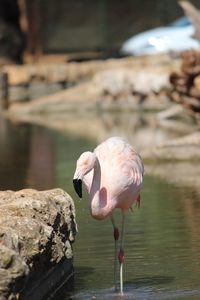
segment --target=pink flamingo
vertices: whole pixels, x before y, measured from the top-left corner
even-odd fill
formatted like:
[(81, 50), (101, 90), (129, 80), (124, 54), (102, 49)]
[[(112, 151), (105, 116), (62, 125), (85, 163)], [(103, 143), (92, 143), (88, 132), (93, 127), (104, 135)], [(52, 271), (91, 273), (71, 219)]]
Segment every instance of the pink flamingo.
[[(90, 208), (91, 214), (95, 219), (100, 220), (110, 217), (114, 231), (115, 249), (114, 272), (114, 276), (115, 290), (117, 290), (117, 257), (120, 265), (120, 291), (123, 295), (123, 274), (124, 252), (123, 246), (124, 242), (124, 226), (125, 216), (129, 209), (132, 209), (133, 203), (140, 204), (140, 192), (143, 179), (144, 169), (142, 159), (132, 146), (119, 137), (111, 137), (102, 143), (92, 152), (83, 152), (77, 161), (76, 170), (74, 176), (73, 182), (75, 190), (80, 198), (82, 198), (82, 181), (84, 182), (90, 198)], [(122, 217), (121, 238), (118, 252), (119, 231), (115, 224), (113, 213), (115, 208), (121, 209)]]

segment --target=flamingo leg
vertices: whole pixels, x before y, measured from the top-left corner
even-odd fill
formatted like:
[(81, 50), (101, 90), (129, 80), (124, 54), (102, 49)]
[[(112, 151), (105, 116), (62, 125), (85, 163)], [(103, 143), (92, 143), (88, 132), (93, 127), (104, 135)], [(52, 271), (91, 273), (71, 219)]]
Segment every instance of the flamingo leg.
[(125, 216), (123, 213), (122, 218), (122, 222), (121, 233), (120, 248), (118, 256), (118, 258), (120, 266), (120, 292), (122, 296), (123, 294), (123, 272), (124, 256), (124, 226), (125, 220)]
[(115, 291), (117, 291), (117, 271), (118, 263), (117, 259), (118, 255), (118, 245), (119, 235), (119, 231), (115, 224), (114, 218), (115, 217), (111, 216), (111, 222), (113, 226), (113, 235), (115, 243), (114, 248), (114, 281)]

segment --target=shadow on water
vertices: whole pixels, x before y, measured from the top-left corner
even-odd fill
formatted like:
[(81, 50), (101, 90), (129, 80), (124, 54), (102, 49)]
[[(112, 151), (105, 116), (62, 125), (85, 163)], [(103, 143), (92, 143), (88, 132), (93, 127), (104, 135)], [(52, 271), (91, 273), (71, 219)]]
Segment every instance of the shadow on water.
[[(53, 300), (70, 299), (72, 294), (76, 293), (76, 289), (78, 291), (77, 287), (81, 286), (83, 290), (85, 290), (87, 286), (87, 280), (85, 274), (93, 274), (94, 272), (94, 268), (90, 267), (86, 267), (85, 266), (81, 267), (75, 268), (74, 272), (74, 276), (70, 278), (70, 280), (57, 291), (56, 294), (52, 295), (47, 299), (49, 300)], [(77, 279), (78, 277), (78, 281)]]
[(86, 275), (86, 274), (90, 274), (92, 275), (95, 271), (96, 270), (92, 267), (80, 266), (79, 267), (75, 267), (74, 274), (75, 279), (74, 281), (75, 285), (74, 287), (75, 289), (79, 287), (80, 285), (84, 290), (88, 285)]
[[(124, 292), (122, 296), (119, 291), (115, 291), (114, 288), (100, 289), (92, 290), (88, 290), (84, 288), (82, 292), (78, 292), (68, 293), (67, 298), (65, 293), (65, 299), (84, 300), (92, 299), (93, 300), (103, 300), (112, 299), (116, 300), (119, 299), (124, 300), (128, 299), (137, 300), (165, 300), (180, 299), (184, 299), (198, 295), (200, 295), (200, 290), (182, 290), (170, 291), (166, 288), (163, 287), (163, 285), (168, 285), (176, 278), (168, 276), (152, 276), (150, 277), (144, 277), (135, 279), (131, 282), (127, 280), (124, 284)], [(89, 271), (84, 268), (83, 269), (85, 271)]]
[[(173, 291), (167, 289), (168, 285), (176, 278), (168, 276), (153, 276), (149, 277), (146, 277), (134, 279), (132, 282), (128, 281), (124, 282), (124, 292), (122, 296), (119, 291), (115, 291), (114, 287), (105, 289), (87, 290), (85, 287), (82, 291), (76, 292), (75, 290), (70, 293), (66, 294), (64, 299), (79, 300), (109, 300), (107, 299), (114, 300), (124, 300), (128, 299), (137, 300), (162, 300), (183, 299), (187, 300), (192, 299), (200, 299), (198, 298), (192, 298), (195, 296), (200, 297), (200, 290), (189, 290), (185, 289)], [(167, 287), (163, 287), (164, 284)], [(58, 298), (55, 299), (58, 300)]]
[(186, 300), (199, 299), (200, 295), (200, 290), (178, 290), (174, 291), (162, 290), (153, 291), (150, 287), (146, 287), (142, 289), (137, 289), (133, 286), (129, 286), (125, 285), (124, 292), (122, 296), (119, 292), (115, 292), (113, 288), (111, 289), (98, 290), (90, 291), (85, 290), (84, 292), (81, 292), (73, 296), (64, 299), (79, 300), (90, 300), (88, 299), (95, 300), (130, 300), (166, 300), (181, 299)]

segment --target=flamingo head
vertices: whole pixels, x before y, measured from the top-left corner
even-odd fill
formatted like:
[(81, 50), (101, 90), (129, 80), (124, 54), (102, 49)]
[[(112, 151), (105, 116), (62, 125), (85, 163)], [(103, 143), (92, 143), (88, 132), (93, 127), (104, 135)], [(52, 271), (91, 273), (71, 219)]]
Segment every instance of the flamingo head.
[(74, 188), (79, 197), (82, 198), (82, 181), (85, 175), (91, 171), (94, 167), (96, 160), (96, 155), (93, 153), (88, 151), (83, 153), (82, 153), (78, 160), (77, 159), (76, 169), (74, 175), (73, 182)]

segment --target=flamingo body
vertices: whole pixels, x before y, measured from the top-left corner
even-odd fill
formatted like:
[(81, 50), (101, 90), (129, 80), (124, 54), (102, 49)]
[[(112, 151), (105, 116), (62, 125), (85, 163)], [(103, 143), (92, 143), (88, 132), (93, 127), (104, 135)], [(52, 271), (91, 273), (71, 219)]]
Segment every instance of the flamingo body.
[[(125, 215), (132, 206), (134, 202), (140, 202), (140, 192), (143, 179), (144, 169), (142, 159), (132, 146), (119, 137), (113, 137), (108, 139), (95, 148), (93, 152), (84, 152), (77, 161), (76, 169), (73, 180), (75, 189), (78, 195), (82, 198), (82, 192), (81, 183), (84, 182), (88, 192), (90, 200), (90, 209), (92, 217), (99, 220), (105, 219), (106, 217), (110, 216), (114, 231), (115, 247), (114, 276), (115, 288), (117, 291), (117, 281), (116, 277), (117, 271), (117, 257), (120, 264), (120, 290), (123, 295), (123, 272), (124, 252), (123, 245), (124, 225)], [(119, 231), (115, 224), (113, 212), (117, 208), (122, 210), (122, 225), (121, 234), (120, 249), (117, 256), (118, 247)]]
[(143, 179), (144, 167), (141, 158), (137, 153), (132, 146), (119, 137), (112, 137), (103, 142), (95, 149), (93, 153), (89, 152), (86, 152), (82, 154), (77, 162), (76, 172), (73, 178), (77, 178), (77, 174), (79, 174), (78, 178), (83, 180), (89, 194), (91, 215), (96, 219), (103, 219), (111, 215), (115, 208), (120, 208), (124, 214), (126, 213), (133, 203), (138, 201), (140, 191)]

